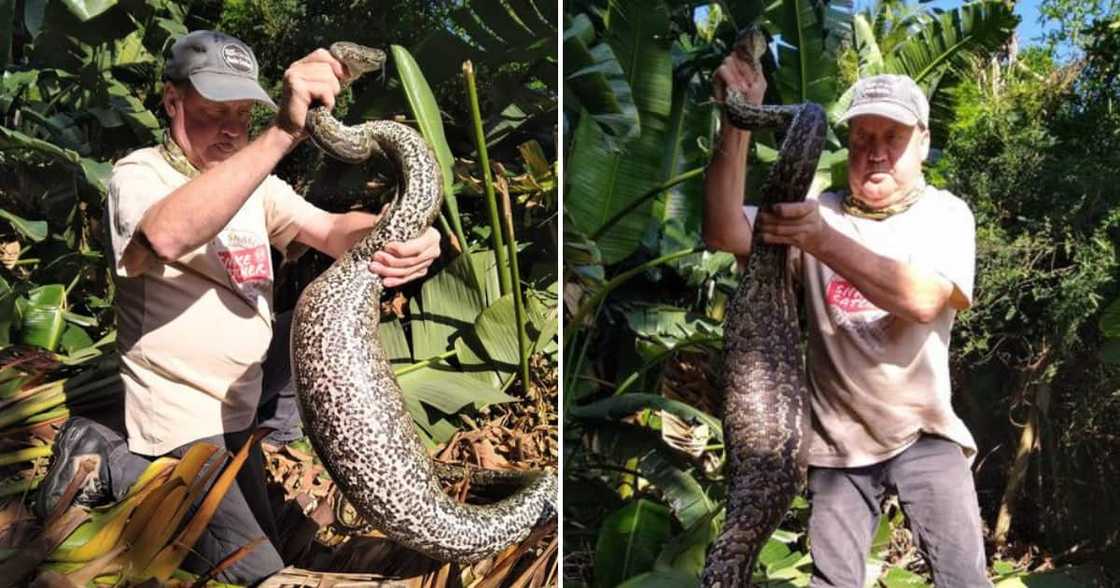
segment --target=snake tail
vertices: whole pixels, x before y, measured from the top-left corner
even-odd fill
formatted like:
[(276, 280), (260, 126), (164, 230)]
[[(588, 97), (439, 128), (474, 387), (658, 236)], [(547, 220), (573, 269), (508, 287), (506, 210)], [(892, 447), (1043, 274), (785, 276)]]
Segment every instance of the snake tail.
[[(704, 586), (728, 588), (751, 585), (751, 575), (761, 549), (782, 520), (794, 497), (802, 490), (806, 477), (806, 433), (809, 425), (808, 396), (798, 317), (798, 301), (792, 288), (786, 262), (788, 247), (764, 244), (756, 231), (747, 267), (728, 308), (721, 384), (724, 394), (723, 421), (729, 483), (725, 526), (709, 551), (701, 580)], [(732, 125), (749, 129), (776, 127), (786, 130), (777, 161), (773, 164), (761, 190), (761, 206), (803, 200), (814, 176), (824, 140), (827, 121), (819, 105), (761, 106), (748, 104), (741, 95), (730, 91), (724, 107)]]
[(414, 427), (392, 367), (378, 337), (382, 285), (379, 277), (368, 270), (369, 259), (388, 243), (415, 238), (430, 225), (438, 213), (442, 198), (442, 184), (436, 158), (422, 136), (409, 126), (387, 121), (368, 122), (348, 129), (331, 121), (329, 113), (312, 111), (311, 133), (334, 154), (332, 146), (340, 145), (344, 156), (381, 153), (389, 157), (400, 171), (398, 194), (376, 226), (304, 290), (295, 309), (292, 332), (292, 366), (303, 422), (314, 449), (340, 490), (363, 518), (393, 540), (440, 561), (471, 562), (486, 558), (525, 538), (535, 525), (556, 513), (557, 479), (551, 470), (526, 474), (526, 484), (506, 499), (487, 505), (462, 504), (449, 496), (440, 487), (439, 474)]

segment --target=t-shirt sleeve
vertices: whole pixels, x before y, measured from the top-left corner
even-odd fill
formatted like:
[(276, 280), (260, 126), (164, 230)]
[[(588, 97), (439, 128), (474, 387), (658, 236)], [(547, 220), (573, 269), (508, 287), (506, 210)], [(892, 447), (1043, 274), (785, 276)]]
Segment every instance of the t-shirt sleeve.
[(319, 210), (297, 193), (286, 182), (270, 174), (266, 180), (267, 188), (264, 193), (265, 219), (270, 242), (274, 247), (282, 253), (286, 261), (294, 260), (307, 250), (307, 246), (294, 240), (300, 231), (300, 219), (309, 218)]
[(915, 254), (914, 261), (920, 266), (936, 272), (950, 281), (958, 294), (967, 302), (967, 307), (972, 306), (975, 269), (976, 246), (975, 241), (975, 222), (972, 212), (963, 201), (953, 198), (945, 205), (941, 221), (930, 225), (937, 231), (936, 236), (926, 240), (926, 245)]
[(126, 277), (137, 277), (156, 263), (157, 259), (139, 230), (140, 223), (147, 210), (154, 204), (166, 196), (171, 188), (161, 180), (155, 169), (141, 161), (122, 161), (114, 167), (107, 190), (106, 216), (112, 252), (115, 275)]

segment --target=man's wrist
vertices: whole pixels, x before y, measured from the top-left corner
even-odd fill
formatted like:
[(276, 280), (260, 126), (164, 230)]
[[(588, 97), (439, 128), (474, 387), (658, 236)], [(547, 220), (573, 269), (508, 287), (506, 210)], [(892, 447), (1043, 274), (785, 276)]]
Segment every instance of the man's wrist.
[(262, 134), (261, 139), (270, 145), (282, 150), (286, 154), (296, 147), (307, 135), (301, 131), (292, 131), (284, 129), (279, 123), (274, 123), (267, 128)]
[(721, 119), (720, 131), (717, 141), (717, 152), (725, 154), (741, 154), (745, 152), (750, 138), (750, 131), (735, 126), (731, 123), (726, 114), (722, 114)]

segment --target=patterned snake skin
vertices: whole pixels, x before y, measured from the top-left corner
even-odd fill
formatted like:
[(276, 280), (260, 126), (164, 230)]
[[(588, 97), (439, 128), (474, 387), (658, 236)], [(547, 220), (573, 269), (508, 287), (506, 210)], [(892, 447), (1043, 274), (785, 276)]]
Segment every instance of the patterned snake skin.
[[(729, 481), (725, 526), (709, 552), (702, 578), (703, 586), (728, 588), (751, 585), (751, 573), (760, 550), (780, 522), (804, 482), (806, 473), (804, 436), (810, 420), (806, 408), (807, 391), (798, 320), (798, 304), (787, 275), (786, 256), (789, 247), (763, 244), (756, 230), (747, 268), (727, 311), (722, 385), (724, 394), (723, 424), (727, 450), (727, 477)], [(774, 127), (786, 129), (778, 160), (763, 183), (761, 206), (803, 200), (814, 176), (822, 148), (827, 121), (822, 109), (814, 103), (790, 106), (757, 106), (749, 104), (739, 92), (729, 92), (724, 108), (733, 126), (746, 129)], [(758, 59), (766, 49), (765, 38), (758, 30), (748, 30), (735, 46), (761, 72)]]
[[(308, 131), (322, 150), (344, 161), (359, 163), (376, 153), (388, 156), (401, 172), (398, 194), (377, 225), (304, 290), (296, 306), (291, 337), (292, 365), (302, 419), (313, 447), (342, 493), (363, 517), (393, 540), (438, 560), (470, 562), (485, 558), (525, 538), (537, 523), (554, 515), (557, 491), (556, 476), (549, 472), (537, 472), (523, 489), (499, 503), (483, 506), (458, 503), (442, 491), (435, 469), (413, 425), (392, 368), (378, 338), (381, 278), (368, 270), (368, 262), (386, 243), (412, 240), (428, 228), (440, 210), (442, 195), (441, 173), (433, 153), (421, 135), (408, 126), (388, 121), (369, 122), (346, 128), (320, 106), (308, 113)], [(330, 50), (355, 73), (375, 69), (385, 61), (385, 53), (351, 44), (335, 44)]]

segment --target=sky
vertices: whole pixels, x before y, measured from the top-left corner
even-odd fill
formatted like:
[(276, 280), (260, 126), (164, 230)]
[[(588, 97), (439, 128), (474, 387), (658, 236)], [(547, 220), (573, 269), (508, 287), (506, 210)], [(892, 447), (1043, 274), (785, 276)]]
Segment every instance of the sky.
[[(1014, 11), (1021, 19), (1018, 29), (1019, 41), (1021, 47), (1038, 43), (1041, 35), (1044, 31), (1039, 22), (1039, 14), (1038, 7), (1041, 0), (1019, 0), (1016, 4)], [(959, 6), (964, 2), (950, 0), (934, 0), (925, 4), (933, 8), (950, 9)], [(855, 0), (855, 11), (861, 11), (872, 5), (875, 0)], [(701, 7), (695, 13), (697, 19), (703, 19), (706, 15), (707, 7)]]
[[(1016, 15), (1020, 16), (1020, 23), (1017, 30), (1020, 46), (1037, 44), (1043, 31), (1039, 23), (1039, 0), (1019, 0), (1016, 4), (1014, 11)], [(947, 0), (935, 0), (924, 4), (929, 7), (945, 9), (950, 9), (960, 6), (964, 2)], [(856, 0), (856, 11), (863, 10), (874, 3), (868, 0)]]

